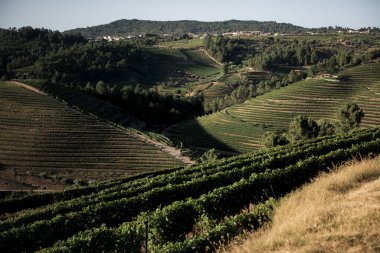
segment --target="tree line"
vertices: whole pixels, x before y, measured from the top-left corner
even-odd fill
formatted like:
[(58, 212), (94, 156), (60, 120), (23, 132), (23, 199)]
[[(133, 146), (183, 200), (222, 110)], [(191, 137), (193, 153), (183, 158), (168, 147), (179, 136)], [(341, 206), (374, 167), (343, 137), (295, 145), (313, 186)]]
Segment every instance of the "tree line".
[(347, 103), (337, 110), (336, 117), (337, 121), (335, 123), (323, 118), (318, 121), (314, 120), (311, 116), (297, 115), (290, 123), (288, 132), (283, 133), (279, 132), (271, 132), (269, 131), (263, 134), (262, 139), (262, 143), (267, 147), (271, 147), (284, 145), (290, 142), (294, 142), (302, 140), (306, 140), (315, 138), (319, 136), (323, 136), (332, 135), (338, 133), (347, 133), (355, 129), (358, 129), (361, 122), (365, 114), (358, 104), (354, 103)]
[(167, 34), (174, 35), (192, 33), (196, 34), (209, 33), (221, 33), (235, 31), (252, 31), (292, 33), (298, 33), (305, 32), (307, 29), (287, 23), (279, 23), (271, 21), (264, 22), (256, 21), (247, 21), (233, 20), (225, 21), (207, 22), (186, 20), (174, 21), (160, 21), (140, 20), (134, 19), (130, 20), (122, 19), (107, 24), (84, 28), (78, 28), (70, 31), (79, 32), (85, 36), (92, 38), (111, 35), (116, 36), (137, 35), (153, 34), (162, 35)]
[(203, 108), (202, 104), (203, 100), (202, 96), (187, 97), (183, 97), (176, 95), (168, 94), (164, 95), (152, 90), (143, 88), (139, 85), (134, 86), (130, 85), (112, 85), (114, 86), (106, 85), (103, 81), (99, 81), (94, 85), (89, 82), (81, 89), (109, 102), (119, 106), (137, 118), (151, 124), (168, 124), (195, 117), (203, 114)]
[(21, 68), (31, 66), (39, 59), (52, 52), (59, 50), (59, 49), (64, 50), (74, 45), (82, 45), (88, 42), (86, 39), (78, 33), (62, 33), (45, 29), (35, 29), (31, 27), (23, 27), (19, 29), (14, 28), (10, 29), (0, 29), (0, 77), (3, 79), (13, 78), (17, 70)]

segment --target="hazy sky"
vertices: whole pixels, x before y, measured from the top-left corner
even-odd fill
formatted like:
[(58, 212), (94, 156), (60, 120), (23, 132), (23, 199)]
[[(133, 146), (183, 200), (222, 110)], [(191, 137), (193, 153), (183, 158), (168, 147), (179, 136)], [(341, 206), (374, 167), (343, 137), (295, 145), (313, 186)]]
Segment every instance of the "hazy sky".
[(0, 0), (0, 27), (4, 28), (25, 26), (42, 27), (62, 31), (73, 28), (90, 26), (108, 23), (120, 19), (179, 20), (219, 21), (232, 19), (285, 22), (306, 27), (337, 26), (356, 28), (371, 26), (380, 27), (380, 0), (249, 0)]

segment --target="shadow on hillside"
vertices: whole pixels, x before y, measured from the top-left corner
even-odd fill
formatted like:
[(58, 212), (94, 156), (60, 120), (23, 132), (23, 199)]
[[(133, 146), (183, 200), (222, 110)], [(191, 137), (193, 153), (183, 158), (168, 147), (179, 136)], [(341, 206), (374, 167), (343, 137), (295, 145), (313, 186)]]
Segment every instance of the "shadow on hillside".
[(198, 151), (198, 153), (202, 153), (208, 150), (213, 148), (217, 150), (224, 155), (229, 156), (240, 153), (239, 152), (221, 140), (216, 138), (208, 132), (195, 120), (191, 119), (172, 126), (163, 132), (162, 134), (170, 138), (178, 147), (194, 149)]

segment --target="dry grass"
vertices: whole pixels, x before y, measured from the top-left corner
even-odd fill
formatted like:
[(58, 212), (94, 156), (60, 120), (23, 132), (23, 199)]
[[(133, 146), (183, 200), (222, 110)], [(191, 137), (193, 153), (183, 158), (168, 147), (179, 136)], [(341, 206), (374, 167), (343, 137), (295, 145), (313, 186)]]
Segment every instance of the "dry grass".
[(313, 182), (294, 193), (282, 201), (276, 213), (271, 227), (264, 229), (253, 234), (239, 246), (233, 245), (227, 251), (236, 253), (249, 252), (368, 252), (380, 252), (380, 157), (360, 162), (356, 162), (343, 166), (334, 172), (322, 175)]

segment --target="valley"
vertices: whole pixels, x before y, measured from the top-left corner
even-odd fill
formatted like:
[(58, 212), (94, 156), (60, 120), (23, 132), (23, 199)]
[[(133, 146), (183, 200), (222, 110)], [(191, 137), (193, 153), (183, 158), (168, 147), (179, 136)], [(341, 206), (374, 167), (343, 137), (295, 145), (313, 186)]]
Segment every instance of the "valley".
[[(292, 242), (287, 240), (293, 217), (304, 214), (308, 207), (308, 189), (331, 176), (333, 183), (320, 188), (325, 193), (337, 189), (336, 206), (343, 205), (345, 196), (364, 208), (370, 214), (345, 221), (346, 210), (335, 211), (335, 204), (328, 203), (330, 213), (317, 213), (322, 217), (318, 223), (303, 223), (293, 231), (301, 231), (301, 237), (311, 238), (316, 224), (322, 229), (325, 220), (341, 220), (340, 226), (350, 228), (351, 234), (331, 233), (326, 237), (319, 237), (318, 243), (302, 240), (300, 252), (318, 248), (319, 244), (339, 249), (377, 252), (374, 228), (380, 226), (374, 206), (365, 206), (359, 195), (365, 187), (370, 193), (377, 189), (380, 148), (380, 30), (375, 25), (356, 29), (341, 26), (310, 28), (272, 21), (235, 20), (219, 21), (197, 21), (191, 20), (165, 21), (122, 19), (106, 24), (58, 31), (30, 26), (0, 30), (0, 252), (80, 253), (113, 252), (137, 253), (142, 252), (211, 252), (255, 250), (266, 253), (267, 247), (255, 243), (270, 236), (273, 250), (297, 250), (298, 236), (294, 233)], [(368, 172), (353, 167), (348, 180), (338, 167), (353, 160), (358, 164), (372, 164)], [(369, 231), (368, 244), (359, 243), (361, 231)], [(288, 214), (284, 226), (279, 218), (282, 212)], [(362, 230), (353, 229), (357, 222), (363, 226)], [(335, 241), (350, 244), (341, 247)], [(293, 203), (294, 195), (302, 200)], [(276, 226), (289, 228), (282, 232)]]

